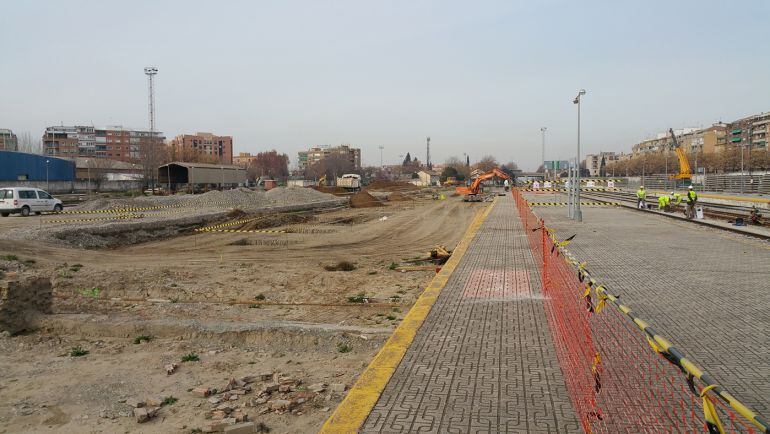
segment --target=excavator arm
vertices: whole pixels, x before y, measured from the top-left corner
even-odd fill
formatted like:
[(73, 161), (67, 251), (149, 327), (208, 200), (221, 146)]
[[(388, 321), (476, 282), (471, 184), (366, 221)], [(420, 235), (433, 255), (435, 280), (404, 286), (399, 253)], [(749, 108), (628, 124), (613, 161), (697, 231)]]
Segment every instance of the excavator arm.
[(475, 178), (469, 187), (457, 187), (455, 191), (459, 194), (467, 196), (474, 196), (479, 194), (481, 184), (485, 181), (496, 177), (502, 179), (506, 179), (511, 180), (511, 178), (504, 172), (498, 168), (493, 168), (493, 170), (484, 173)]

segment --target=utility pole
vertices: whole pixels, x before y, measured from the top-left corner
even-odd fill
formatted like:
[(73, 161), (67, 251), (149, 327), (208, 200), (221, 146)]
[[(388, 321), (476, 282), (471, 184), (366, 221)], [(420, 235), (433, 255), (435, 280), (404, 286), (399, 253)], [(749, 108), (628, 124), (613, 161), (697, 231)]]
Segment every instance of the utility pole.
[(155, 174), (156, 156), (155, 125), (154, 92), (154, 76), (158, 73), (158, 69), (155, 67), (145, 67), (144, 72), (148, 79), (148, 105), (149, 117), (150, 139), (149, 144), (150, 148), (147, 153), (148, 157), (144, 163), (150, 167), (144, 169), (150, 176), (150, 184), (153, 194), (155, 193)]
[(380, 154), (380, 158), (381, 156), (380, 161), (381, 159), (380, 164), (381, 162), (380, 166), (381, 168), (384, 167), (383, 164), (383, 152), (384, 146), (382, 145), (379, 146)]
[(432, 168), (432, 166), (430, 158), (430, 137), (427, 137), (426, 154), (426, 166), (430, 171)]

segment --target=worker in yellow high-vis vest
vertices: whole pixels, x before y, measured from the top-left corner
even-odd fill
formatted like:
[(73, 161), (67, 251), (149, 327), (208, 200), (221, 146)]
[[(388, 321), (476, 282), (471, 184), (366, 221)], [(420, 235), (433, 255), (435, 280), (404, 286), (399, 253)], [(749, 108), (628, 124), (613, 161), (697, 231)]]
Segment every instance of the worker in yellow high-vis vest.
[(644, 186), (640, 186), (638, 190), (636, 191), (637, 201), (637, 208), (646, 208), (646, 196), (647, 194)]

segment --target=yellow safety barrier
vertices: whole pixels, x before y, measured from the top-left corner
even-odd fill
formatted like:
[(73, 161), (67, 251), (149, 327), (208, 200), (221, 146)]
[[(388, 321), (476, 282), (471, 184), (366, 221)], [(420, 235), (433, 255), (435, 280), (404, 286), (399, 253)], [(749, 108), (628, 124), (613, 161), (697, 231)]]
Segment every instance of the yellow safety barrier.
[[(528, 206), (565, 206), (569, 204), (566, 202), (528, 202)], [(580, 202), (580, 205), (591, 206), (621, 206), (621, 204), (616, 202)]]

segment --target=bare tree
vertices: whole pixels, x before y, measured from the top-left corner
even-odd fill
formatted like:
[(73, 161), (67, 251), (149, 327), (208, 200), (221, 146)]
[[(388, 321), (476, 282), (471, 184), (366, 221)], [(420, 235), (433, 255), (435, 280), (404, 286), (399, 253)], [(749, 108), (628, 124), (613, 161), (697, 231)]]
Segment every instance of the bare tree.
[(306, 170), (305, 176), (309, 179), (319, 179), (326, 174), (327, 180), (335, 179), (340, 176), (347, 173), (354, 173), (355, 169), (354, 165), (346, 158), (340, 155), (332, 154), (310, 166)]
[(493, 156), (487, 155), (481, 158), (475, 165), (474, 167), (479, 170), (483, 172), (488, 172), (499, 165), (497, 161)]
[(31, 133), (27, 131), (20, 133), (17, 137), (18, 146), (17, 149), (20, 152), (24, 152), (36, 154), (42, 154), (43, 152), (42, 140), (39, 138), (33, 139)]

